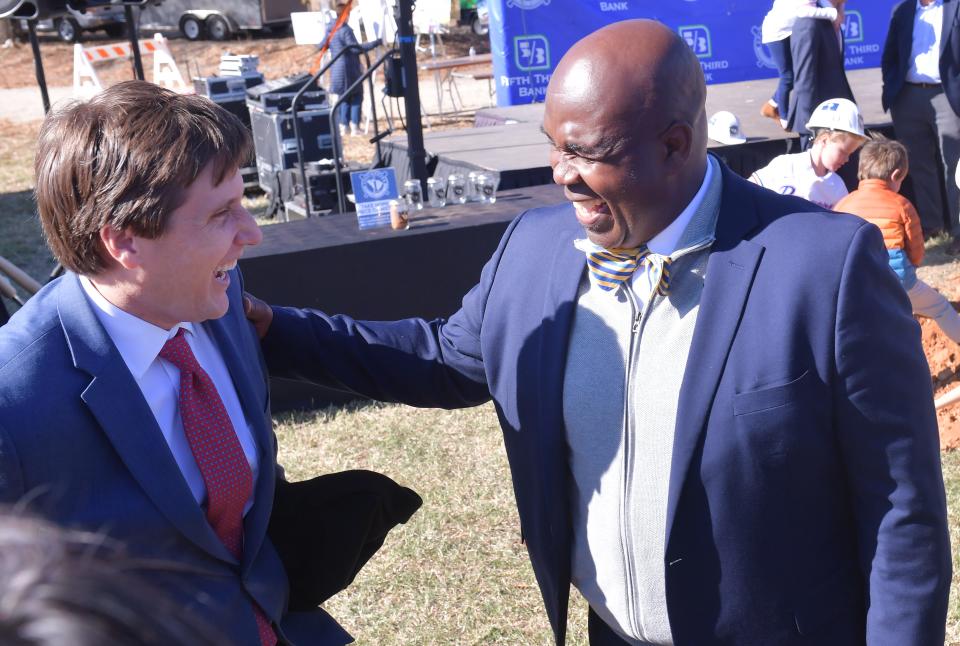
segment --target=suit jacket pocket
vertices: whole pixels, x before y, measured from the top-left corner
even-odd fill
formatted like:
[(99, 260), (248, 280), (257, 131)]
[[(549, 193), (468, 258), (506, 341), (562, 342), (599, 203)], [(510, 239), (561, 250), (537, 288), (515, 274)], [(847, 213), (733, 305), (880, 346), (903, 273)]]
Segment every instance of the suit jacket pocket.
[(733, 405), (735, 416), (748, 415), (782, 407), (796, 401), (801, 401), (805, 395), (813, 389), (814, 374), (809, 369), (799, 377), (783, 384), (735, 394)]
[(830, 415), (828, 400), (820, 395), (823, 388), (814, 371), (807, 370), (798, 378), (784, 381), (777, 385), (736, 394), (733, 399), (734, 425), (738, 430), (743, 447), (753, 451), (757, 458), (775, 458), (778, 465), (790, 455), (799, 456), (824, 450), (823, 443), (829, 440), (829, 435), (822, 432), (829, 426), (824, 421)]

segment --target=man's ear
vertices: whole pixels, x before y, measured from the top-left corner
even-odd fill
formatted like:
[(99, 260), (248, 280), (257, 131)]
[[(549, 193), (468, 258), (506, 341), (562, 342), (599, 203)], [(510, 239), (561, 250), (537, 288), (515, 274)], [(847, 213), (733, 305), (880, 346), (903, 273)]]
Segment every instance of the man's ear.
[(99, 235), (105, 256), (127, 269), (133, 269), (140, 266), (138, 239), (129, 228), (118, 230), (109, 225), (105, 225), (100, 230)]
[(661, 138), (666, 154), (666, 162), (676, 168), (682, 167), (686, 162), (690, 155), (693, 143), (693, 129), (690, 124), (684, 121), (675, 121), (664, 133)]
[(895, 182), (902, 182), (905, 178), (907, 174), (903, 169), (898, 168), (893, 171), (891, 175), (891, 180)]

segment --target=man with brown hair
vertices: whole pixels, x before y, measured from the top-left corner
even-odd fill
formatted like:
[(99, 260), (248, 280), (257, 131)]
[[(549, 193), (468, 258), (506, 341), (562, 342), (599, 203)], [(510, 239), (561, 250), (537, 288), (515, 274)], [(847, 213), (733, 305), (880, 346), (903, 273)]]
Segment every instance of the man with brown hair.
[(250, 137), (239, 120), (203, 97), (185, 96), (136, 80), (114, 86), (87, 103), (75, 104), (49, 117), (41, 129), (36, 158), (36, 197), (41, 223), (50, 247), (69, 273), (45, 287), (0, 330), (0, 503), (26, 501), (35, 512), (66, 526), (102, 531), (128, 545), (133, 554), (175, 565), (154, 578), (184, 609), (226, 636), (229, 644), (345, 644), (352, 639), (323, 611), (287, 616), (288, 577), (267, 531), (281, 470), (276, 461), (276, 444), (271, 425), (267, 382), (257, 339), (242, 312), (242, 279), (235, 266), (245, 248), (262, 240), (256, 222), (241, 204), (243, 185), (238, 168), (249, 152)]

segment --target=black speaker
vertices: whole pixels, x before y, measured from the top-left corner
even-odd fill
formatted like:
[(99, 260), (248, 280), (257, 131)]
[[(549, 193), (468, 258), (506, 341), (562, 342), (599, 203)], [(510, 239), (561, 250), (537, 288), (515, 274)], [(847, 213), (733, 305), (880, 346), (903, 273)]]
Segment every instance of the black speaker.
[(387, 96), (399, 98), (404, 96), (404, 76), (402, 60), (398, 54), (387, 58), (384, 64), (385, 81), (384, 92)]

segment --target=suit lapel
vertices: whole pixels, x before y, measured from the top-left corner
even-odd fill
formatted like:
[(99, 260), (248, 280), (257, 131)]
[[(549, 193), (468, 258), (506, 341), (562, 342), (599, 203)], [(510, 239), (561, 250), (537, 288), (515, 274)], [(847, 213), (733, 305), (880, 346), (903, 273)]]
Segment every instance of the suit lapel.
[(195, 500), (166, 443), (149, 407), (120, 355), (97, 319), (75, 275), (69, 274), (64, 277), (58, 304), (59, 317), (76, 368), (93, 377), (81, 397), (133, 477), (156, 506), (180, 532), (203, 549), (224, 560), (234, 560), (210, 527), (201, 508)]
[[(256, 355), (242, 356), (238, 347), (251, 332), (240, 327), (248, 325), (245, 319), (235, 320), (237, 303), (235, 299), (231, 299), (231, 310), (222, 318), (205, 322), (205, 326), (215, 341), (230, 374), (246, 419), (259, 451), (259, 475), (254, 487), (254, 503), (244, 518), (244, 548), (242, 568), (246, 571), (260, 547), (265, 536), (274, 497), (276, 462), (271, 428), (267, 420), (267, 414), (257, 404), (263, 399), (257, 395), (256, 384), (263, 384), (262, 379), (258, 380), (250, 372), (249, 367), (257, 364)], [(257, 353), (256, 347), (251, 343), (246, 352)]]
[[(563, 407), (563, 377), (576, 303), (578, 288), (586, 266), (584, 254), (573, 246), (574, 239), (584, 234), (578, 225), (565, 229), (556, 239), (552, 265), (548, 269), (547, 288), (543, 311), (539, 350), (539, 389), (540, 446), (544, 447), (544, 468), (566, 468), (566, 458), (563, 454), (564, 438)], [(564, 206), (570, 210), (569, 221), (576, 223), (571, 206)], [(560, 461), (551, 458), (560, 454)]]
[(694, 455), (700, 442), (729, 351), (737, 329), (763, 249), (760, 245), (743, 239), (744, 235), (759, 224), (751, 196), (740, 187), (727, 168), (722, 166), (724, 179), (715, 241), (708, 261), (705, 282), (693, 337), (679, 396), (667, 509), (667, 539), (668, 543), (678, 503)]
[(943, 13), (943, 21), (940, 42), (940, 54), (942, 55), (946, 49), (947, 43), (952, 34), (953, 27), (958, 18), (958, 6), (960, 6), (957, 0), (945, 0), (942, 7)]

